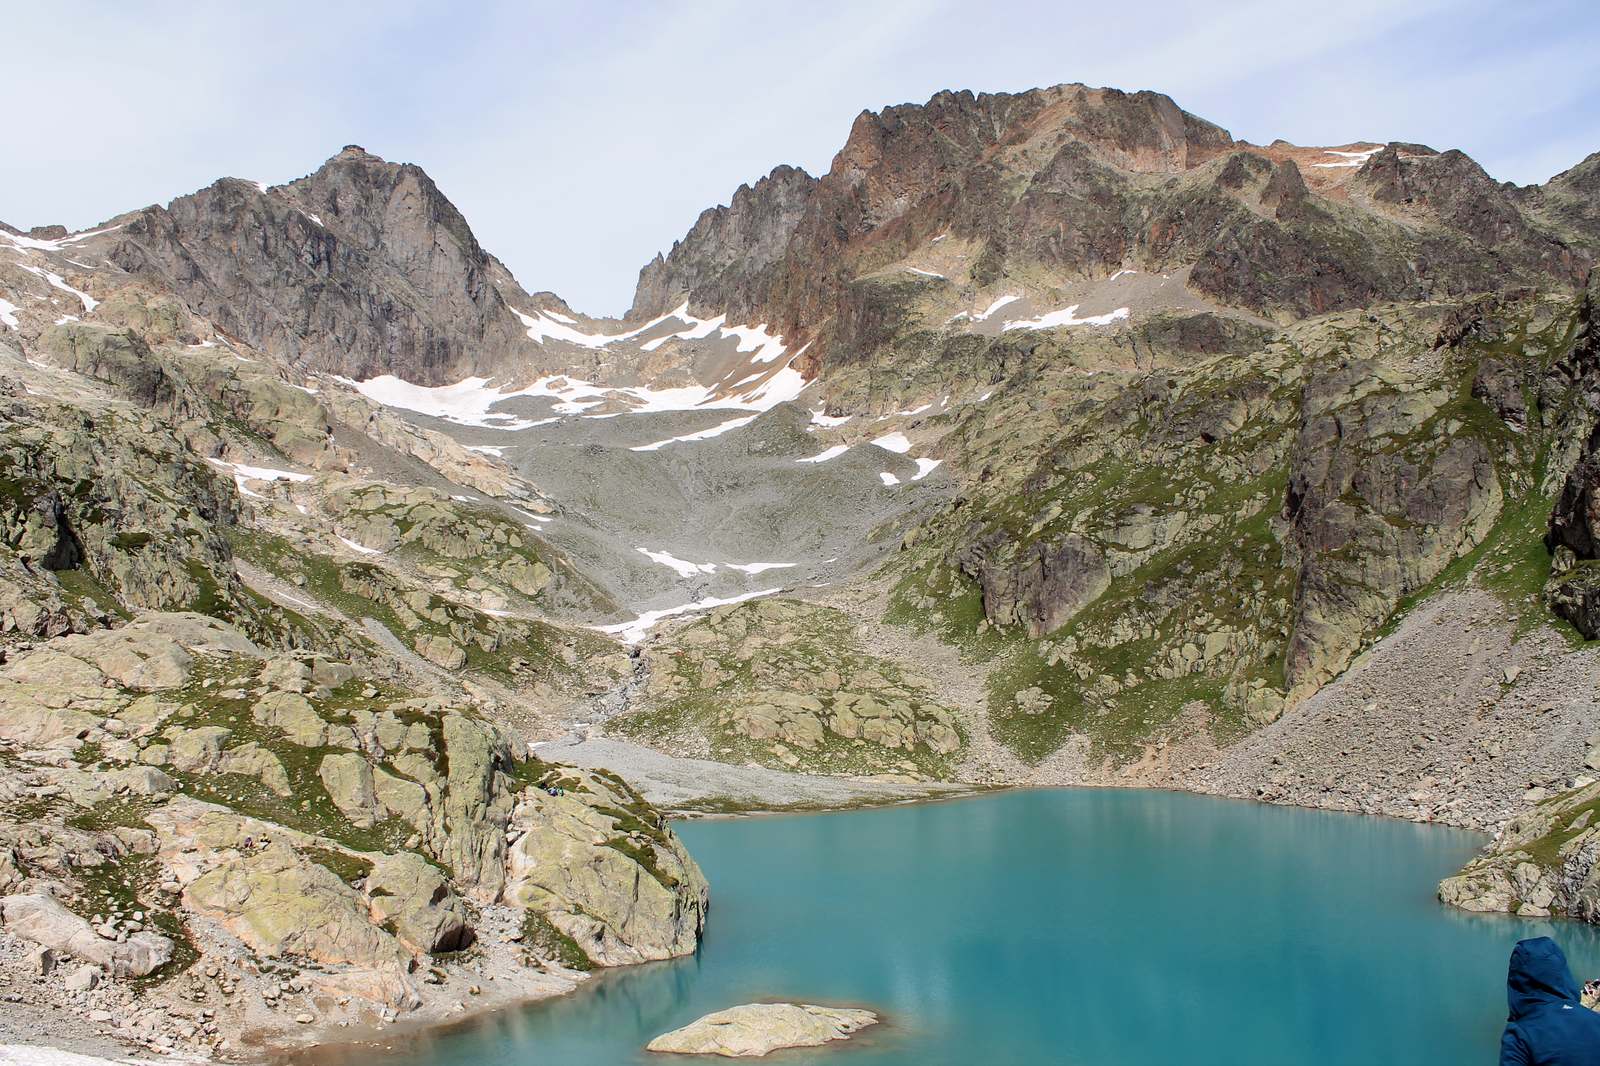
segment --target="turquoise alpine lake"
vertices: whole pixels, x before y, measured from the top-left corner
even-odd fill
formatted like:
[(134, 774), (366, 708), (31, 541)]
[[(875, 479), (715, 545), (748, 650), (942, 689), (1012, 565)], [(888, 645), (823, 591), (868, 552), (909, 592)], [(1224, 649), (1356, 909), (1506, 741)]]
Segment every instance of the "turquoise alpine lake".
[(774, 1054), (782, 1064), (837, 1062), (840, 1066), (1020, 1064), (1455, 1064), (1494, 1062), (1506, 1011), (1505, 964), (1518, 938), (1550, 934), (1565, 948), (1578, 980), (1600, 975), (1600, 934), (1582, 924), (1462, 914), (1437, 903), (1434, 887), (1485, 843), (1481, 835), (1435, 826), (1154, 791), (1044, 790), (844, 813), (697, 821), (676, 826), (713, 886), (710, 920), (701, 949), (694, 957), (605, 973), (576, 993), (397, 1042), (394, 1048), (355, 1047), (319, 1061), (380, 1066), (595, 1066), (680, 1061), (642, 1050), (650, 1039), (713, 1011), (749, 1001), (780, 1000), (869, 1007), (887, 1020), (844, 1044)]

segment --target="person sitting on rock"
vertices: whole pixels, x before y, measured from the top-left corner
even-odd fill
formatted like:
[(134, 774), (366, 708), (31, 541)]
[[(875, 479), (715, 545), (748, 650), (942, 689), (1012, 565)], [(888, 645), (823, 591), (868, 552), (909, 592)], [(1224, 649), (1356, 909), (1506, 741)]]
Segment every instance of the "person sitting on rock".
[(1511, 955), (1507, 978), (1509, 1014), (1501, 1045), (1500, 1066), (1600, 1066), (1600, 1014), (1583, 1007), (1578, 989), (1561, 948), (1547, 936), (1519, 941)]

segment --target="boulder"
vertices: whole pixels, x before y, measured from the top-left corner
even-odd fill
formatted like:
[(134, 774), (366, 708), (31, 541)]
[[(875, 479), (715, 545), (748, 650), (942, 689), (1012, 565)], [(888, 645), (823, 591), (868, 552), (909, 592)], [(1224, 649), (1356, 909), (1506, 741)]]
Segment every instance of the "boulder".
[(445, 670), (458, 670), (466, 664), (466, 653), (462, 647), (447, 637), (430, 634), (418, 638), (415, 643), (415, 651), (424, 658)]
[(375, 792), (373, 769), (367, 759), (356, 753), (333, 753), (324, 757), (318, 769), (318, 775), (333, 802), (351, 823), (361, 828), (372, 827), (381, 816)]
[(278, 795), (287, 797), (292, 794), (287, 772), (277, 756), (252, 741), (221, 753), (216, 765), (217, 772), (256, 778)]
[(260, 698), (252, 708), (253, 717), (261, 725), (281, 731), (290, 742), (305, 747), (335, 746), (354, 749), (358, 745), (354, 733), (348, 726), (324, 721), (308, 698), (295, 692), (273, 691)]
[(142, 796), (164, 795), (173, 792), (177, 783), (167, 774), (154, 766), (130, 766), (112, 772), (109, 776), (113, 787), (120, 791), (124, 789), (131, 794)]

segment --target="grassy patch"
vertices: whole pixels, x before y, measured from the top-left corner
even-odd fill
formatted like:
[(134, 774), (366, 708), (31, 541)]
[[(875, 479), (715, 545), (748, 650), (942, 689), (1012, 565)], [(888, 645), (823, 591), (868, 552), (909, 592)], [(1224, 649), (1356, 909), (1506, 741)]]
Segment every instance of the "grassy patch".
[(524, 945), (537, 956), (555, 961), (566, 969), (587, 972), (594, 969), (594, 965), (577, 942), (554, 926), (546, 915), (530, 908), (524, 912), (522, 931)]
[(368, 859), (337, 850), (313, 846), (300, 848), (301, 853), (313, 862), (328, 869), (347, 884), (371, 875), (375, 863)]
[(90, 601), (111, 617), (126, 619), (131, 616), (118, 599), (85, 568), (80, 567), (72, 569), (52, 572), (64, 595)]

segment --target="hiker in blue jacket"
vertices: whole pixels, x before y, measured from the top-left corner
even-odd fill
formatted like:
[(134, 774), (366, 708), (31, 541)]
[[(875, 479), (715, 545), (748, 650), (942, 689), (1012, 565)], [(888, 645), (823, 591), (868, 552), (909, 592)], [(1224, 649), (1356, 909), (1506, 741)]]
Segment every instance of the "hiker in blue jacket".
[(1512, 953), (1508, 971), (1509, 1019), (1502, 1039), (1500, 1066), (1600, 1066), (1600, 1013), (1582, 1007), (1578, 988), (1559, 945), (1546, 936), (1519, 941)]

